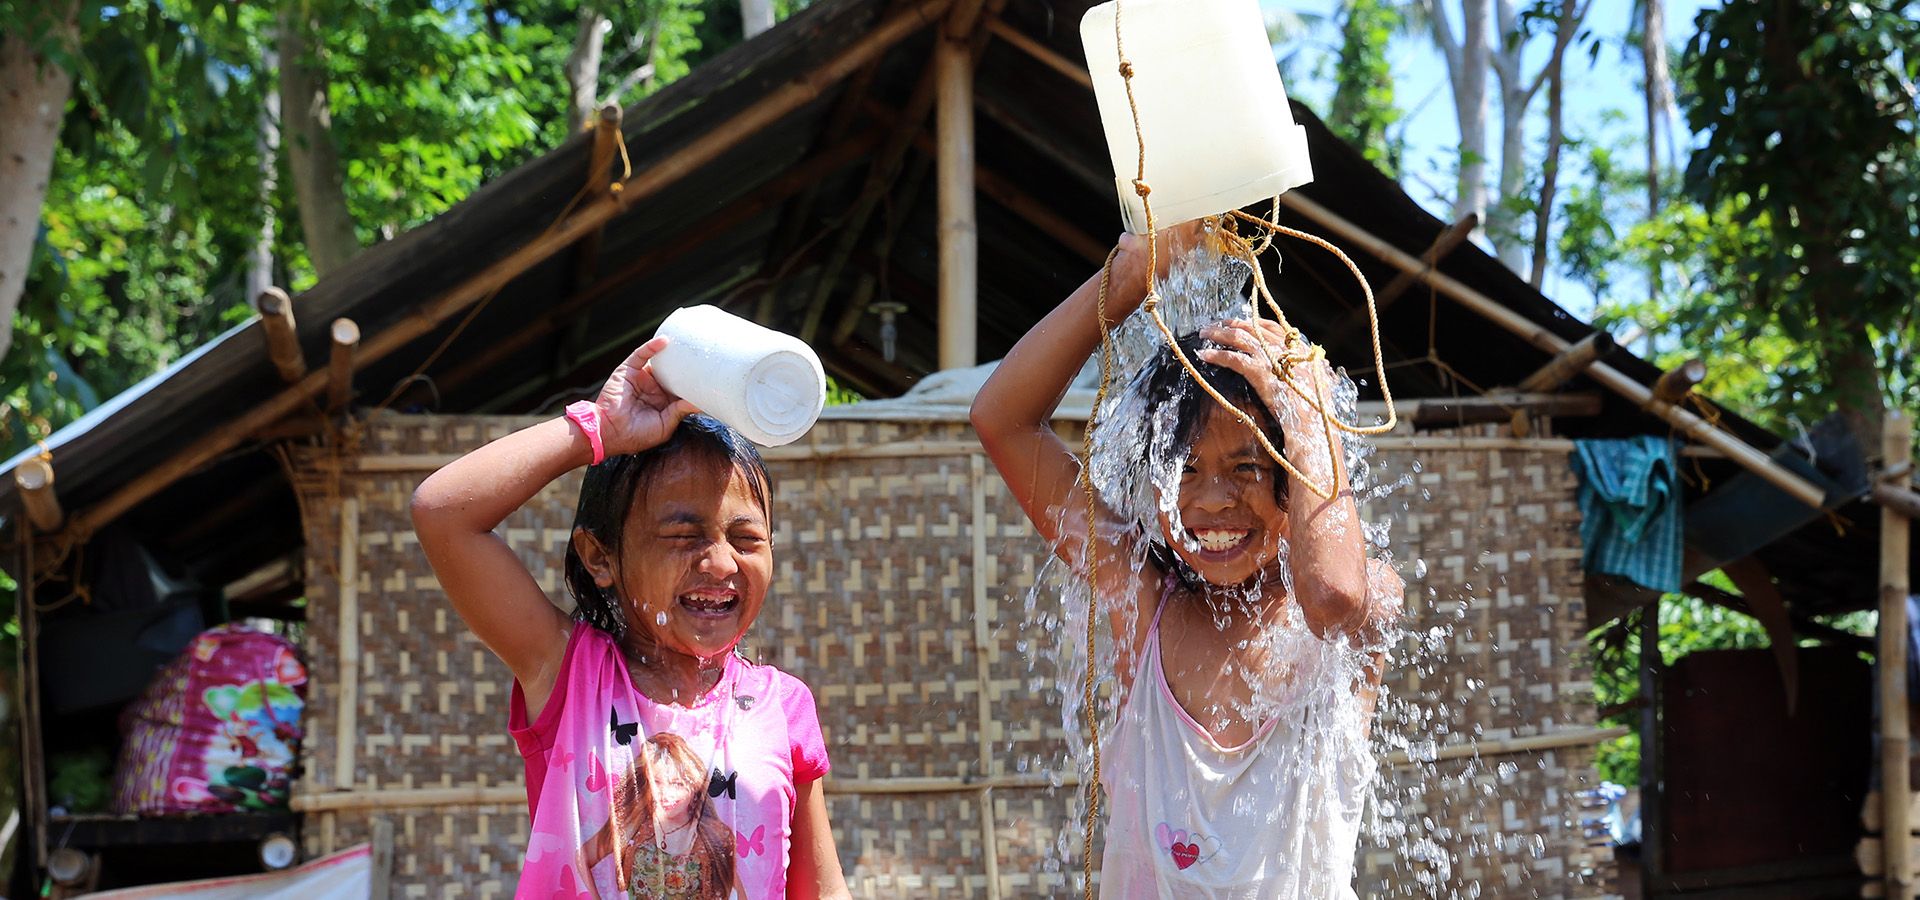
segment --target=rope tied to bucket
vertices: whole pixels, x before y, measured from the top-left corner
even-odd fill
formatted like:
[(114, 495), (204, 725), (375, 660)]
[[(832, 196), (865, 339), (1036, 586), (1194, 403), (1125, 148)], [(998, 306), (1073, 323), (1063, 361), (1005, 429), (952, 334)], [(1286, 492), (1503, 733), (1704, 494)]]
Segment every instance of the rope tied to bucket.
[[(1135, 66), (1126, 54), (1122, 24), (1122, 0), (1113, 0), (1116, 56), (1136, 138), (1136, 173), (1131, 182), (1146, 220), (1147, 289), (1141, 304), (1186, 372), (1217, 404), (1251, 432), (1265, 452), (1294, 479), (1324, 500), (1332, 500), (1344, 478), (1338, 432), (1378, 436), (1398, 426), (1397, 411), (1386, 379), (1376, 302), (1370, 284), (1353, 260), (1326, 239), (1279, 224), (1280, 197), (1276, 196), (1266, 219), (1235, 209), (1207, 222), (1225, 253), (1249, 263), (1256, 292), (1285, 334), (1278, 353), (1263, 340), (1258, 341), (1265, 364), (1286, 387), (1296, 392), (1320, 418), (1331, 464), (1327, 485), (1323, 488), (1295, 467), (1267, 437), (1256, 421), (1212, 386), (1183, 351), (1159, 309), (1157, 225), (1150, 200), (1152, 189), (1145, 174), (1146, 138), (1134, 88)], [(1368, 318), (1373, 362), (1387, 412), (1386, 421), (1368, 427), (1341, 421), (1322, 394), (1318, 372), (1327, 356), (1290, 323), (1266, 284), (1259, 258), (1279, 234), (1326, 248), (1353, 274), (1361, 288)], [(1081, 479), (1087, 502), (1087, 531), (1082, 557), (1089, 584), (1085, 643), (1086, 663), (1082, 695), (1091, 756), (1083, 839), (1083, 897), (1093, 900), (1093, 846), (1100, 808), (1101, 772), (1100, 725), (1095, 659), (1099, 600), (1093, 562), (1097, 548), (1096, 523), (1100, 521), (1098, 491), (1091, 474), (1092, 453), (1099, 415), (1111, 386), (1113, 350), (1106, 305), (1117, 246), (1104, 261), (1096, 304), (1096, 321), (1100, 336), (1100, 379), (1084, 435)], [(1261, 228), (1257, 242), (1238, 235), (1235, 225), (1242, 222)], [(1293, 373), (1304, 365), (1312, 382), (1303, 385)], [(1258, 319), (1261, 305), (1255, 303), (1253, 313)]]

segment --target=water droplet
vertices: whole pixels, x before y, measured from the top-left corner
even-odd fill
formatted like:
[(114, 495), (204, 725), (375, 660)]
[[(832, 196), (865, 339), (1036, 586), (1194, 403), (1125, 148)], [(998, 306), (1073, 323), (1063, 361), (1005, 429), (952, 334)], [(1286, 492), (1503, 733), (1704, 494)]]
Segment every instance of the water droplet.
[(659, 611), (656, 616), (655, 621), (658, 626), (664, 627), (668, 621), (668, 614), (664, 611)]
[(1416, 559), (1413, 568), (1413, 573), (1416, 579), (1422, 579), (1426, 577), (1428, 570), (1427, 562), (1423, 559)]

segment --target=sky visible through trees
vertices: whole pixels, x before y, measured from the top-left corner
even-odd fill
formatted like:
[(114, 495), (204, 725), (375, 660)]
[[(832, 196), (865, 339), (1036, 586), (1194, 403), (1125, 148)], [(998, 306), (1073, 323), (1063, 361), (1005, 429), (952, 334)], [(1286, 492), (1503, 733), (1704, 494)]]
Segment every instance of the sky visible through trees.
[[(1436, 48), (1424, 33), (1397, 34), (1390, 47), (1396, 100), (1403, 117), (1389, 129), (1389, 134), (1405, 143), (1400, 182), (1409, 195), (1442, 220), (1449, 219), (1459, 138), (1444, 65)], [(1644, 139), (1641, 86), (1643, 79), (1637, 49), (1623, 46), (1616, 36), (1627, 29), (1634, 4), (1628, 0), (1596, 0), (1585, 27), (1607, 40), (1596, 57), (1589, 57), (1585, 48), (1570, 49), (1566, 62), (1566, 128), (1575, 139), (1639, 148)], [(1340, 47), (1336, 20), (1345, 0), (1260, 0), (1268, 17), (1296, 15), (1308, 32), (1289, 46), (1276, 46), (1276, 56), (1285, 60), (1288, 94), (1324, 115), (1333, 89), (1332, 68)], [(1543, 293), (1583, 320), (1591, 321), (1600, 302), (1589, 285), (1577, 278), (1565, 278), (1557, 266), (1549, 266)], [(1676, 51), (1696, 32), (1695, 15), (1704, 4), (1698, 0), (1668, 0), (1665, 19), (1667, 44)], [(1544, 129), (1543, 104), (1536, 103), (1528, 125), (1527, 146), (1535, 155)], [(1576, 158), (1563, 161), (1561, 179), (1577, 185), (1592, 180)], [(1535, 67), (1548, 54), (1550, 42), (1541, 38), (1528, 45), (1527, 62)], [(1645, 294), (1644, 284), (1621, 285), (1622, 292)], [(1679, 169), (1687, 163), (1683, 157), (1662, 161)], [(1687, 126), (1677, 116), (1671, 124), (1678, 132)], [(1489, 131), (1497, 130), (1496, 116), (1489, 116)], [(1690, 135), (1682, 150), (1694, 143)]]

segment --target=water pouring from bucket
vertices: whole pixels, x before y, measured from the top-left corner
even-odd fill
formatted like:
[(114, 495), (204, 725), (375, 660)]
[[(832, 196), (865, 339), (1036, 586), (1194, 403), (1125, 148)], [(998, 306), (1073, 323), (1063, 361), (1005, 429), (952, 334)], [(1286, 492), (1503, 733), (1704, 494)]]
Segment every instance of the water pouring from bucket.
[[(1367, 742), (1386, 649), (1395, 640), (1401, 582), (1384, 561), (1368, 555), (1368, 530), (1357, 514), (1353, 436), (1392, 428), (1391, 395), (1385, 425), (1353, 425), (1355, 389), (1292, 324), (1267, 288), (1259, 255), (1281, 234), (1311, 241), (1339, 256), (1372, 298), (1357, 267), (1329, 243), (1278, 224), (1279, 194), (1312, 179), (1304, 131), (1292, 120), (1254, 0), (1119, 0), (1091, 9), (1081, 25), (1128, 231), (1104, 267), (1016, 345), (977, 396), (972, 418), (989, 455), (1060, 562), (1046, 583), (1062, 605), (1047, 627), (1085, 638), (1059, 657), (1070, 746), (1084, 733), (1084, 888), (1091, 899), (1102, 798), (1111, 799), (1099, 878), (1103, 896), (1350, 897), (1353, 858), (1372, 761)], [(1095, 351), (1100, 359), (1099, 386), (1080, 455), (1053, 432), (1054, 401)], [(1163, 243), (1161, 220), (1192, 223), (1172, 230), (1201, 246), (1179, 256)], [(1276, 200), (1267, 219), (1239, 210), (1268, 197)]]

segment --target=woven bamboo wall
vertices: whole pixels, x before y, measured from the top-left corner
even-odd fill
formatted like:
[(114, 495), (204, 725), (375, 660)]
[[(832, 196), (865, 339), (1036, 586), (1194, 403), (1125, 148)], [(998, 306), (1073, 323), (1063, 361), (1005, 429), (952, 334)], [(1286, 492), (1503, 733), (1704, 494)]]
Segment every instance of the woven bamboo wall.
[[(1018, 620), (1042, 550), (1022, 514), (961, 423), (823, 421), (802, 444), (768, 453), (776, 484), (775, 592), (744, 644), (749, 656), (783, 666), (813, 687), (834, 764), (828, 806), (855, 897), (1019, 897), (1068, 895), (1056, 844), (1079, 845), (1070, 789), (1050, 791), (1032, 761), (1058, 758), (1064, 735), (1043, 685), (1050, 673), (1031, 669)], [(505, 732), (508, 673), (452, 616), (409, 530), (409, 493), (433, 467), (529, 420), (389, 415), (374, 419), (351, 451), (307, 451), (294, 459), (308, 534), (309, 649), (314, 673), (304, 797), (325, 801), (306, 821), (306, 852), (317, 855), (365, 839), (376, 817), (395, 825), (395, 896), (511, 896), (526, 827), (519, 758)], [(1408, 587), (1417, 630), (1449, 625), (1442, 651), (1389, 677), (1396, 695), (1431, 694), (1445, 730), (1389, 727), (1440, 741), (1564, 734), (1591, 726), (1593, 716), (1580, 636), (1578, 515), (1563, 442), (1421, 442), (1384, 449), (1375, 466), (1393, 476), (1423, 462), (1416, 485), (1385, 500), (1398, 559), (1426, 558), (1430, 569)], [(1386, 796), (1415, 833), (1360, 852), (1362, 896), (1444, 896), (1477, 883), (1480, 895), (1598, 896), (1577, 874), (1589, 865), (1573, 792), (1592, 783), (1591, 747), (1577, 744), (1533, 754), (1390, 767)], [(548, 488), (502, 530), (547, 590), (562, 594), (559, 569), (577, 492), (577, 475)], [(1429, 838), (1451, 866), (1418, 863), (1408, 849)]]

